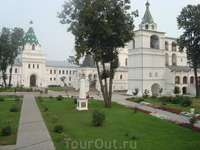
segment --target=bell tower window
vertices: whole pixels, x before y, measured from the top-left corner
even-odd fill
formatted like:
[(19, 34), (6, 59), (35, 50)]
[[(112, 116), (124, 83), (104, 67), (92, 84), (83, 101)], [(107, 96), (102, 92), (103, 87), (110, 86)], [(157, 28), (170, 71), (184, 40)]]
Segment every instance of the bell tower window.
[(147, 25), (145, 25), (145, 29), (148, 29), (150, 27)]

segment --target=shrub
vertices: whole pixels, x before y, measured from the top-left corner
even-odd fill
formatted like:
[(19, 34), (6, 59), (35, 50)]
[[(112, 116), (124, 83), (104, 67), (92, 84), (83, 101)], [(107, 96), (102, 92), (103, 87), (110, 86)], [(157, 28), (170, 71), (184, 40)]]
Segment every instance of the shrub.
[(136, 105), (134, 108), (134, 112), (137, 113), (138, 109), (138, 107)]
[(95, 108), (92, 112), (92, 117), (93, 121), (92, 119), (92, 124), (96, 126), (102, 126), (104, 124), (105, 120), (105, 115), (103, 111), (101, 111), (98, 107), (96, 110)]
[(46, 107), (44, 109), (46, 113), (48, 110), (48, 108)]
[(197, 117), (193, 116), (189, 119), (190, 125), (192, 125), (192, 126), (196, 123), (197, 123), (198, 120)]
[(11, 130), (12, 130), (11, 126), (6, 126), (2, 128), (2, 136), (6, 136), (11, 134)]
[(51, 96), (49, 96), (50, 99), (54, 99), (53, 98), (52, 94)]
[(186, 96), (181, 96), (181, 98), (180, 102), (181, 106), (182, 106), (186, 107), (191, 105), (192, 103), (192, 101), (190, 97)]
[(160, 101), (164, 103), (168, 102), (172, 102), (173, 97), (169, 96), (163, 96), (159, 98), (158, 101)]
[(74, 103), (77, 104), (77, 99), (74, 99)]
[(20, 99), (18, 98), (16, 98), (15, 101), (20, 101)]
[(19, 110), (20, 109), (16, 107), (12, 107), (8, 110), (11, 112), (18, 112)]
[(180, 102), (181, 98), (180, 96), (176, 96), (178, 97), (174, 97), (172, 100), (173, 105), (174, 104), (178, 104)]
[(143, 98), (149, 98), (149, 92), (150, 94), (149, 90), (145, 89), (145, 90), (143, 94)]
[(175, 86), (173, 92), (175, 94), (179, 94), (181, 91), (179, 86)]
[(62, 100), (63, 99), (62, 95), (59, 95), (57, 98), (57, 100)]
[(62, 133), (64, 129), (65, 128), (61, 125), (57, 125), (54, 127), (54, 131), (58, 133)]
[(151, 98), (152, 99), (157, 99), (157, 96), (156, 95), (152, 95)]
[(0, 101), (4, 101), (4, 98), (0, 97)]
[(139, 102), (144, 101), (144, 98), (139, 98), (138, 100)]

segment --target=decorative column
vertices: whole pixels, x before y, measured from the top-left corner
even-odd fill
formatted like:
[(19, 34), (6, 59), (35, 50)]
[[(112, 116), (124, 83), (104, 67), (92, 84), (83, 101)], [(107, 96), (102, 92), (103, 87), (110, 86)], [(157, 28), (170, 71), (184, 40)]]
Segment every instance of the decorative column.
[(80, 81), (80, 85), (79, 98), (77, 100), (77, 108), (75, 109), (82, 110), (88, 110), (88, 99), (86, 97), (85, 81), (85, 77), (84, 70), (82, 70), (82, 73)]

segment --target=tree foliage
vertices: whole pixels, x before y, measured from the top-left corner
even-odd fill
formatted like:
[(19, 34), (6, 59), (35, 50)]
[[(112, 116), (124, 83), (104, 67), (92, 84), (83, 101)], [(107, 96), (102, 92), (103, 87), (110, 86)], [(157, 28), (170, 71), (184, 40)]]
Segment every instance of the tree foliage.
[(194, 71), (195, 80), (196, 88), (196, 96), (197, 98), (200, 94), (200, 85), (198, 84), (197, 75), (197, 66), (199, 66), (200, 64), (200, 4), (196, 5), (198, 6), (192, 5), (188, 5), (188, 6), (183, 8), (180, 14), (177, 18), (178, 28), (184, 30), (183, 34), (181, 35), (177, 41), (177, 42), (180, 47), (180, 51), (183, 52), (185, 47), (186, 50), (188, 59), (192, 64)]
[[(118, 53), (119, 53), (117, 48), (124, 47), (126, 43), (133, 39), (134, 34), (133, 31), (134, 27), (133, 22), (133, 15), (137, 16), (137, 12), (127, 13), (130, 8), (130, 0), (75, 0), (66, 2), (63, 6), (63, 9), (61, 13), (58, 13), (58, 17), (62, 20), (59, 21), (63, 24), (68, 24), (70, 25), (68, 29), (75, 37), (75, 42), (76, 58), (77, 62), (81, 57), (90, 54), (96, 63), (102, 94), (104, 98), (106, 108), (107, 107), (111, 107), (112, 83), (113, 77), (114, 79), (115, 70), (119, 65), (118, 57)], [(109, 63), (109, 68), (106, 67), (105, 63)], [(99, 62), (101, 62), (103, 66), (99, 66)]]
[(11, 67), (9, 71), (10, 75), (9, 76), (9, 87), (11, 86), (11, 82), (12, 70), (14, 63), (14, 61), (17, 56), (20, 52), (23, 45), (24, 33), (23, 29), (19, 28), (10, 29), (8, 28), (3, 27), (0, 36), (0, 69), (2, 72), (2, 77), (4, 81), (4, 85), (6, 86), (6, 79), (8, 78), (8, 74), (7, 76), (6, 72), (8, 65), (11, 65)]

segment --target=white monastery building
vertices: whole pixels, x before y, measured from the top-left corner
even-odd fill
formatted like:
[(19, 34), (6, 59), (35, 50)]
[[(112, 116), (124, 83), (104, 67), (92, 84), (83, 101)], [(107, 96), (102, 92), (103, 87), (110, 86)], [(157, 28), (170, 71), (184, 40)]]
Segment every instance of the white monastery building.
[[(185, 51), (181, 53), (176, 43), (176, 38), (165, 37), (165, 32), (157, 31), (157, 25), (154, 21), (149, 9), (150, 3), (146, 2), (146, 11), (138, 30), (134, 31), (135, 35), (134, 39), (123, 48), (119, 48), (119, 58), (120, 66), (116, 71), (113, 82), (113, 91), (127, 91), (131, 96), (137, 87), (139, 90), (139, 96), (141, 96), (145, 90), (149, 90), (150, 94), (154, 95), (158, 94), (159, 89), (163, 88), (163, 94), (172, 95), (175, 86), (179, 86), (182, 90), (182, 94), (195, 94), (194, 74), (193, 69), (188, 66), (187, 61), (187, 56)], [(100, 92), (100, 87), (98, 79), (98, 75), (93, 61), (90, 56), (87, 56), (83, 62), (82, 66), (72, 64), (62, 61), (54, 61), (46, 60), (46, 54), (41, 54), (41, 46), (35, 35), (33, 28), (33, 23), (31, 20), (29, 29), (26, 34), (22, 53), (16, 58), (13, 68), (12, 82), (13, 86), (19, 86), (23, 85), (26, 87), (46, 87), (50, 85), (71, 86), (78, 90), (80, 86), (80, 81), (83, 71), (85, 75), (85, 80), (86, 92), (90, 91), (91, 86)], [(200, 71), (198, 74), (198, 80), (200, 83)], [(0, 77), (0, 83), (4, 82)], [(9, 67), (6, 73), (9, 73)]]

